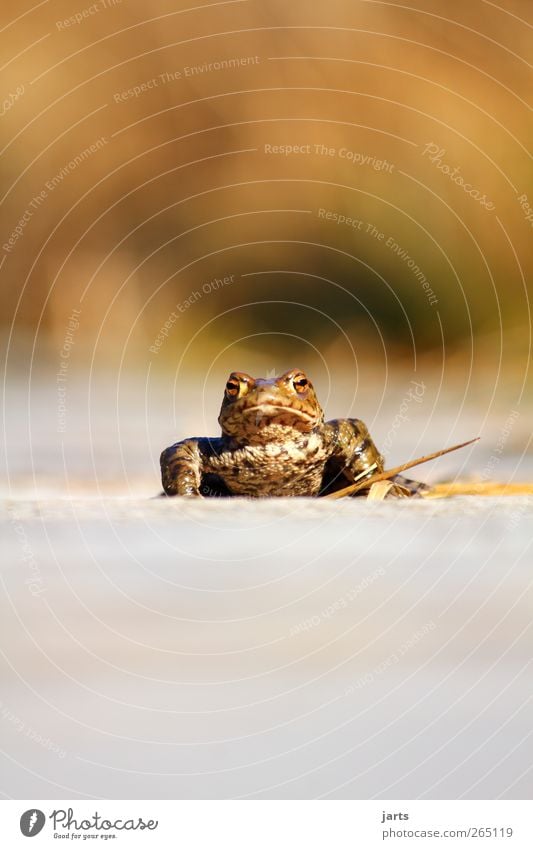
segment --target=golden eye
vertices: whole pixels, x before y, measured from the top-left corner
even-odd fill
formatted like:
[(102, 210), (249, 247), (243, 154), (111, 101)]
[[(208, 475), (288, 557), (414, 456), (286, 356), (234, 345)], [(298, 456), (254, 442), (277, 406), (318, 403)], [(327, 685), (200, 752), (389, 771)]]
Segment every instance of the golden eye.
[(228, 397), (234, 398), (239, 395), (240, 385), (239, 381), (235, 379), (230, 379), (226, 384), (225, 390)]
[(297, 392), (302, 393), (306, 391), (309, 385), (309, 381), (307, 379), (304, 375), (298, 375), (293, 381), (293, 386)]

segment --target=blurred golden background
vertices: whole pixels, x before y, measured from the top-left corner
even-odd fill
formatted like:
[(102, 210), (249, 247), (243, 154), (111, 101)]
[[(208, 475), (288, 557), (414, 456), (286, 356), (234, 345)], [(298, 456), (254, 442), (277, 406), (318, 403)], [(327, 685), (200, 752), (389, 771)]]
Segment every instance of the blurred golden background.
[(434, 380), (436, 393), (446, 387), (490, 410), (494, 397), (506, 415), (527, 397), (530, 342), (531, 229), (533, 225), (530, 139), (531, 96), (529, 2), (517, 0), (500, 5), (482, 0), (463, 5), (434, 0), (413, 6), (382, 0), (335, 0), (326, 4), (245, 0), (200, 4), (106, 0), (14, 4), (9, 0), (2, 9), (5, 50), (2, 119), (2, 205), (3, 209), (1, 319), (8, 369), (38, 370), (39, 381), (49, 382), (53, 407), (60, 406), (88, 368), (103, 369), (115, 384), (126, 371), (145, 383), (149, 375), (174, 373), (175, 388), (199, 379), (218, 403), (225, 374), (232, 369), (269, 373), (297, 365), (311, 371), (323, 393), (340, 380), (384, 393), (391, 369)]

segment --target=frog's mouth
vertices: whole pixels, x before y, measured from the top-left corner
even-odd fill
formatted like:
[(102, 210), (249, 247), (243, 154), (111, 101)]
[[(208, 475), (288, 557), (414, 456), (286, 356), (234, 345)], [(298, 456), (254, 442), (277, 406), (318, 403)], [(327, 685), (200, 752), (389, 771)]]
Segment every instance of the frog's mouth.
[(303, 411), (288, 405), (263, 404), (261, 405), (251, 406), (246, 408), (242, 411), (244, 415), (254, 415), (258, 426), (263, 422), (266, 424), (271, 423), (276, 423), (279, 419), (279, 423), (284, 423), (288, 420), (292, 420), (299, 419), (309, 424), (314, 424), (316, 420), (313, 416)]

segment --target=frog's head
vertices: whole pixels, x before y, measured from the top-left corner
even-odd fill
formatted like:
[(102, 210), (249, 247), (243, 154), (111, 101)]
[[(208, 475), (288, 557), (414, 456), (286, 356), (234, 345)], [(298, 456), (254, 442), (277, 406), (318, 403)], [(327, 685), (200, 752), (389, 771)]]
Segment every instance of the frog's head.
[(271, 379), (255, 378), (240, 372), (232, 372), (226, 384), (223, 402), (218, 420), (221, 426), (223, 434), (232, 438), (239, 442), (262, 443), (294, 438), (303, 433), (309, 433), (323, 422), (323, 412), (316, 396), (313, 386), (302, 370), (292, 369), (280, 376)]

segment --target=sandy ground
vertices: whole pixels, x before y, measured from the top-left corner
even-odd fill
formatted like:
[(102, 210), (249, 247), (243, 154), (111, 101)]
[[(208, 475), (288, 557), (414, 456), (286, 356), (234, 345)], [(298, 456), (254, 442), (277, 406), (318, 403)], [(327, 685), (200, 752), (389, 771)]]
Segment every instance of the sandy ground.
[(359, 499), (331, 502), (295, 499), (263, 502), (124, 498), (18, 498), (3, 501), (3, 613), (0, 626), (2, 688), (0, 704), (3, 792), (14, 798), (154, 797), (353, 798), (530, 798), (533, 791), (531, 697), (531, 561), (533, 499), (527, 497), (369, 503)]

